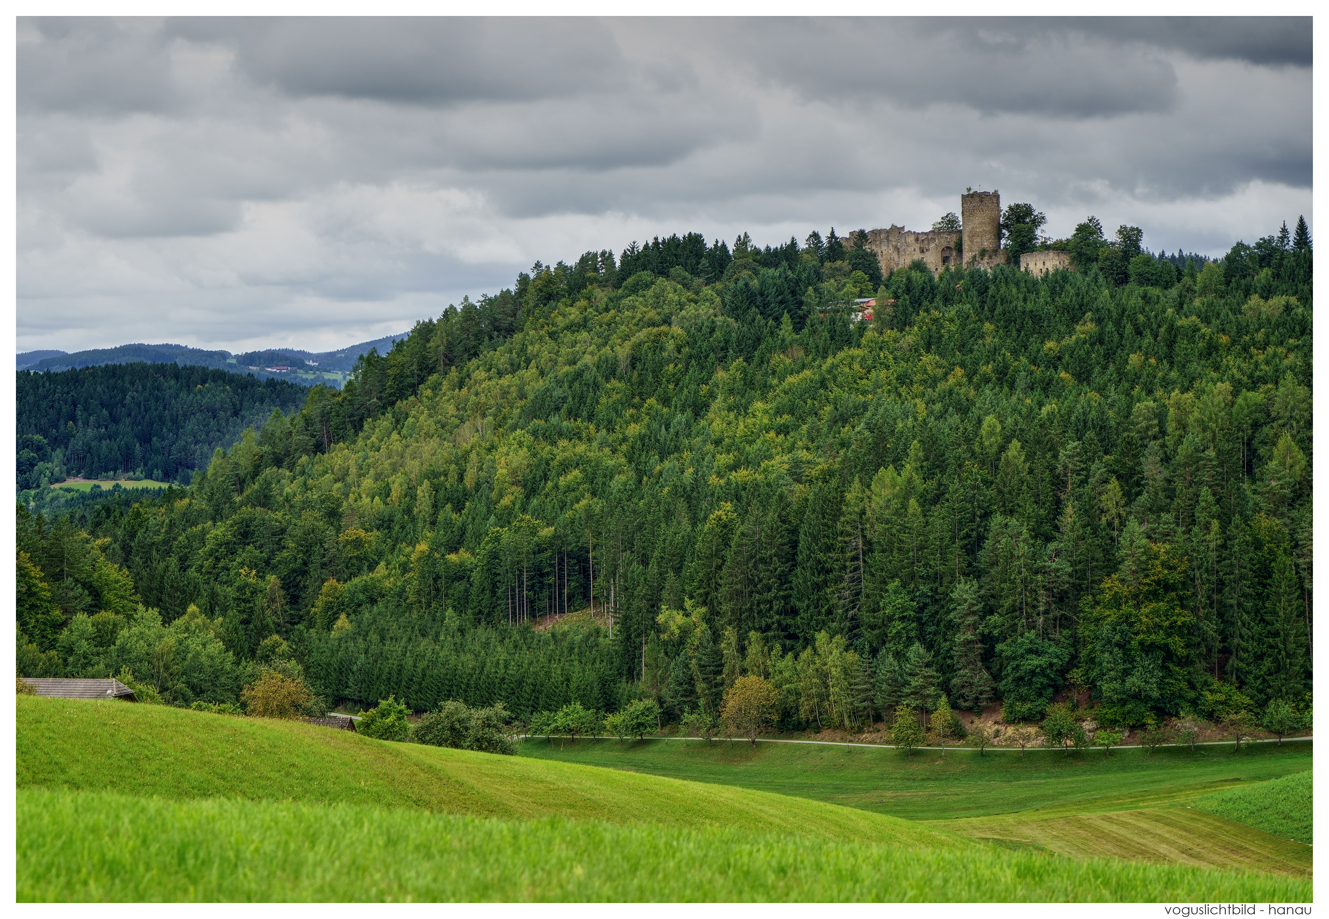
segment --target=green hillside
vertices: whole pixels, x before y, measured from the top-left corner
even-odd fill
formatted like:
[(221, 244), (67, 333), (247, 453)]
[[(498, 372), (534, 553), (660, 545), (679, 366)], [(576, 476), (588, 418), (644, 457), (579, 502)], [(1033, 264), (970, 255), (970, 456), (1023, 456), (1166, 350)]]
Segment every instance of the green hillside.
[(446, 813), (528, 819), (551, 817), (688, 827), (730, 825), (753, 831), (806, 833), (824, 838), (943, 848), (966, 845), (957, 836), (890, 817), (784, 795), (579, 766), (381, 741), (301, 723), (223, 716), (168, 708), (19, 697), (17, 739), (18, 785), (175, 798), (223, 797), (415, 808)]
[(909, 821), (799, 798), (582, 766), (386, 743), (313, 726), (126, 704), (18, 698), (17, 898), (24, 901), (297, 900), (711, 900), (1309, 901), (1310, 881), (1279, 875), (1063, 857), (991, 846)]

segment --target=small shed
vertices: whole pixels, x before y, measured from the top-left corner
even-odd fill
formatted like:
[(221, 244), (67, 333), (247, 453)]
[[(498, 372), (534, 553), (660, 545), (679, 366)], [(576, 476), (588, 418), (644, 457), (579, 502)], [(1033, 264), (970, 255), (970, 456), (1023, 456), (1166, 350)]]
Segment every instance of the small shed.
[(323, 717), (308, 717), (303, 720), (307, 723), (343, 730), (356, 731), (354, 720), (351, 716), (345, 715), (331, 715)]
[(24, 682), (34, 687), (38, 696), (74, 699), (121, 699), (132, 702), (138, 701), (134, 690), (114, 678), (94, 679), (54, 678), (22, 678)]

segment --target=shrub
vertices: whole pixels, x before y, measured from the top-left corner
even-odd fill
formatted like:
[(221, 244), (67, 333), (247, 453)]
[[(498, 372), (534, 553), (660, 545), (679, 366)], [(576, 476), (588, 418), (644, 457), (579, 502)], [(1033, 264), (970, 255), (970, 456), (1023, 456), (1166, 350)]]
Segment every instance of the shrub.
[(20, 677), (16, 677), (16, 695), (36, 695), (36, 687), (32, 684), (26, 682)]
[(246, 686), (240, 694), (247, 716), (288, 719), (298, 717), (314, 697), (302, 680), (294, 679), (272, 670), (265, 670), (257, 681)]
[(381, 700), (377, 707), (366, 712), (357, 726), (357, 731), (362, 735), (381, 740), (402, 741), (409, 736), (410, 726), (407, 720), (407, 710), (404, 704), (397, 701), (393, 695), (386, 700)]
[(459, 749), (467, 749), (472, 715), (471, 710), (463, 703), (451, 700), (443, 703), (436, 712), (427, 713), (411, 730), (410, 737), (412, 741), (420, 744)]
[(508, 729), (510, 716), (500, 701), (489, 707), (471, 710), (471, 717), (467, 741), (467, 749), (482, 752), (507, 755), (514, 755), (516, 751), (516, 744)]

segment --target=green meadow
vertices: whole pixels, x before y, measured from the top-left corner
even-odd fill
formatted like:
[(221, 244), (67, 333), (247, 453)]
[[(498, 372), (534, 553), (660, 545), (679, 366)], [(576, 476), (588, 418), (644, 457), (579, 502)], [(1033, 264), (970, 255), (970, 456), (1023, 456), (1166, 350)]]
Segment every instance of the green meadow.
[(1277, 825), (1240, 819), (1225, 811), (1197, 806), (1195, 801), (1217, 792), (1256, 791), (1280, 778), (1312, 768), (1311, 743), (1255, 744), (1234, 753), (1232, 746), (1170, 747), (1155, 750), (1116, 750), (1108, 757), (1098, 750), (1067, 756), (1055, 751), (989, 750), (982, 755), (971, 749), (919, 750), (909, 757), (892, 748), (738, 742), (581, 740), (571, 743), (539, 739), (524, 740), (520, 754), (525, 757), (608, 767), (668, 777), (731, 785), (808, 798), (903, 818), (1000, 845), (1043, 850), (1073, 857), (1107, 856), (1148, 861), (1278, 871), (1307, 876), (1311, 870), (1309, 784), (1294, 810), (1307, 823), (1306, 835), (1280, 831)]
[(108, 491), (116, 485), (126, 489), (167, 488), (171, 483), (147, 479), (137, 480), (104, 480), (54, 483), (51, 488), (83, 493), (89, 492), (95, 486)]
[[(784, 750), (763, 764), (764, 744), (744, 766), (724, 743), (703, 751), (690, 778), (532, 756), (541, 742), (524, 744), (524, 756), (507, 757), (373, 740), (320, 727), (133, 704), (17, 697), (17, 897), (23, 901), (468, 900), (549, 901), (588, 900), (1308, 901), (1312, 895), (1307, 863), (1204, 865), (1088, 854), (1069, 858), (1051, 848), (974, 834), (962, 820), (945, 820), (942, 794), (932, 792), (931, 817), (910, 819), (790, 790), (817, 787), (819, 775), (848, 789), (896, 767), (890, 751), (852, 751), (877, 765), (842, 767), (815, 747)], [(1244, 778), (1309, 768), (1309, 745), (1289, 745), (1280, 753), (1231, 757), (1254, 765)], [(965, 754), (948, 753), (934, 781), (955, 787), (959, 799), (981, 794), (958, 762)], [(581, 741), (564, 749), (612, 764), (630, 745)], [(1119, 768), (1067, 766), (1077, 782), (1118, 783)], [(1012, 774), (1019, 783), (1047, 785), (1047, 811), (1057, 801), (1055, 772)], [(715, 782), (724, 755), (742, 782)], [(917, 790), (922, 788), (921, 760), (901, 770)], [(1203, 815), (1220, 826), (1241, 826), (1217, 814)], [(1212, 787), (1220, 770), (1211, 769), (1198, 783)], [(1017, 758), (988, 756), (991, 761), (1011, 766)], [(746, 780), (763, 772), (767, 788)]]

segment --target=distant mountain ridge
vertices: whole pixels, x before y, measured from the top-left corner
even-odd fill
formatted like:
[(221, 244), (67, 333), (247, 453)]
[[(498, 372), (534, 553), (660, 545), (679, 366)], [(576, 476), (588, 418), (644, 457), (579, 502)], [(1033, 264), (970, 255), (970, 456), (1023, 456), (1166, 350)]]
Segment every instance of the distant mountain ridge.
[(209, 350), (174, 344), (154, 344), (134, 343), (106, 349), (92, 349), (70, 353), (54, 350), (31, 351), (17, 355), (17, 369), (37, 372), (54, 371), (132, 362), (173, 363), (183, 366), (198, 366), (254, 375), (261, 378), (283, 379), (307, 385), (326, 384), (340, 389), (360, 356), (376, 348), (381, 354), (389, 351), (394, 341), (406, 337), (408, 333), (404, 332), (332, 351), (314, 352), (291, 348), (274, 348), (234, 354), (225, 350)]

